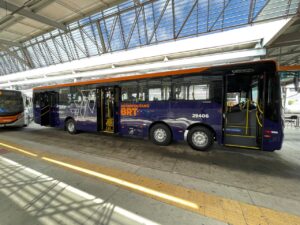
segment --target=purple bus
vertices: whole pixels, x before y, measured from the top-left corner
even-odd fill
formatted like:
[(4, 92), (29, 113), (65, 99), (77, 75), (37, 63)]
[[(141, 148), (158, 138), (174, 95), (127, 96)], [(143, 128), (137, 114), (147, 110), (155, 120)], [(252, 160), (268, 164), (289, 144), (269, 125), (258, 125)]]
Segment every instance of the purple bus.
[(272, 151), (281, 149), (283, 138), (283, 130), (281, 114), (281, 102), (280, 85), (275, 62), (271, 61), (261, 61), (239, 64), (172, 71), (132, 76), (125, 76), (40, 87), (36, 87), (33, 92), (34, 114), (34, 121), (43, 126), (59, 127), (67, 130), (70, 134), (74, 134), (78, 131), (101, 132), (144, 138), (148, 138), (157, 145), (168, 145), (173, 141), (186, 141), (195, 150), (203, 151), (209, 148), (215, 141), (219, 144), (227, 146)]

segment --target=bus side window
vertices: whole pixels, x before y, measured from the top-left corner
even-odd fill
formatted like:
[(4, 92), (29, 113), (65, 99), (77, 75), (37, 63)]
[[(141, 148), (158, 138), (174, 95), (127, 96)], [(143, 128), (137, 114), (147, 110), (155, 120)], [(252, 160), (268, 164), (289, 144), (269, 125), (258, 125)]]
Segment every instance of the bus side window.
[(148, 97), (147, 94), (147, 83), (144, 81), (140, 82), (139, 81), (138, 88), (138, 97), (137, 101), (139, 102), (143, 102), (146, 101), (147, 97)]
[(165, 100), (171, 100), (171, 87), (172, 83), (171, 78), (163, 78), (162, 81), (162, 99)]
[(176, 100), (188, 100), (188, 86), (185, 84), (174, 84), (173, 87), (173, 96), (174, 94), (173, 98)]
[(156, 87), (158, 88), (149, 88), (149, 101), (161, 101), (162, 99), (162, 92), (160, 87)]
[(124, 83), (121, 87), (121, 96), (122, 102), (136, 102), (138, 99), (138, 89), (137, 82), (126, 82), (128, 83)]
[(153, 79), (148, 81), (148, 89), (149, 101), (159, 101), (170, 100), (171, 92), (171, 80), (169, 79), (163, 78), (165, 79)]
[(61, 88), (59, 91), (59, 105), (69, 105), (70, 102), (69, 97), (70, 93), (70, 89), (68, 88)]
[(189, 86), (189, 99), (187, 100), (208, 100), (209, 98), (209, 85), (207, 84), (193, 84)]

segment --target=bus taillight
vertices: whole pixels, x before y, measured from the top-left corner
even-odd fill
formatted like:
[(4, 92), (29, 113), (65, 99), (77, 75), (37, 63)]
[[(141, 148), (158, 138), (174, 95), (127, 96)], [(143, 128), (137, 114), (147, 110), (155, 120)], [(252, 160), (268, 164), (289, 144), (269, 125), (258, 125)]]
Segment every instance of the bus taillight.
[(265, 130), (264, 133), (264, 138), (272, 138), (272, 131), (270, 130)]

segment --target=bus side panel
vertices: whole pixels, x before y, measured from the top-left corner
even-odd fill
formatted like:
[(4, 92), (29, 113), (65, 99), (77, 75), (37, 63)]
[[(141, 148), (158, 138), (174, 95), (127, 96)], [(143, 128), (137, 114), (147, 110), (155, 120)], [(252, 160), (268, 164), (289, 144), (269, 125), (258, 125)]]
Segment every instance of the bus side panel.
[(78, 104), (72, 103), (68, 106), (64, 105), (59, 105), (58, 113), (59, 115), (59, 126), (60, 128), (64, 128), (66, 120), (69, 118), (73, 118), (75, 120), (76, 124), (76, 128), (77, 130), (88, 131), (92, 132), (97, 131), (97, 107), (94, 107), (94, 103), (86, 102), (87, 103)]
[(130, 136), (144, 137), (148, 137), (148, 131), (149, 127), (153, 122), (166, 120), (168, 118), (169, 108), (169, 101), (162, 101), (160, 102), (156, 102), (130, 103), (121, 103), (120, 112), (120, 121), (119, 130), (121, 135)]
[(122, 103), (121, 106), (120, 135), (133, 136), (148, 137), (149, 133), (149, 128), (152, 123), (159, 121), (164, 122), (170, 126), (173, 136), (173, 140), (178, 141), (184, 140), (184, 131), (191, 125), (197, 123), (203, 123), (213, 128), (216, 133), (217, 140), (221, 142), (222, 132), (222, 108), (220, 104), (201, 101), (156, 101), (152, 102), (130, 104)]
[(222, 108), (221, 104), (213, 103), (210, 101), (172, 101), (168, 118), (169, 119), (165, 121), (172, 127), (174, 141), (175, 140), (184, 140), (184, 133), (186, 129), (190, 126), (194, 124), (199, 123), (210, 126), (216, 133), (216, 137), (219, 142), (222, 138)]
[(282, 146), (283, 139), (283, 135), (282, 124), (281, 124), (278, 122), (273, 122), (267, 119), (265, 119), (264, 121), (264, 125), (263, 144), (262, 149), (265, 151), (269, 151), (280, 150)]

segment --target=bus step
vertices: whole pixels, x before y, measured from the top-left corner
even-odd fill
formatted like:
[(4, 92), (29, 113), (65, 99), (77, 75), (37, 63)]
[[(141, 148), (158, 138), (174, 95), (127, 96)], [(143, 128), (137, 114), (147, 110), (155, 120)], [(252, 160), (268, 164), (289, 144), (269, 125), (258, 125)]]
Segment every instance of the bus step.
[(255, 136), (238, 135), (226, 134), (225, 133), (224, 144), (228, 146), (230, 145), (234, 147), (243, 147), (248, 148), (248, 147), (252, 148), (259, 149), (258, 144)]

